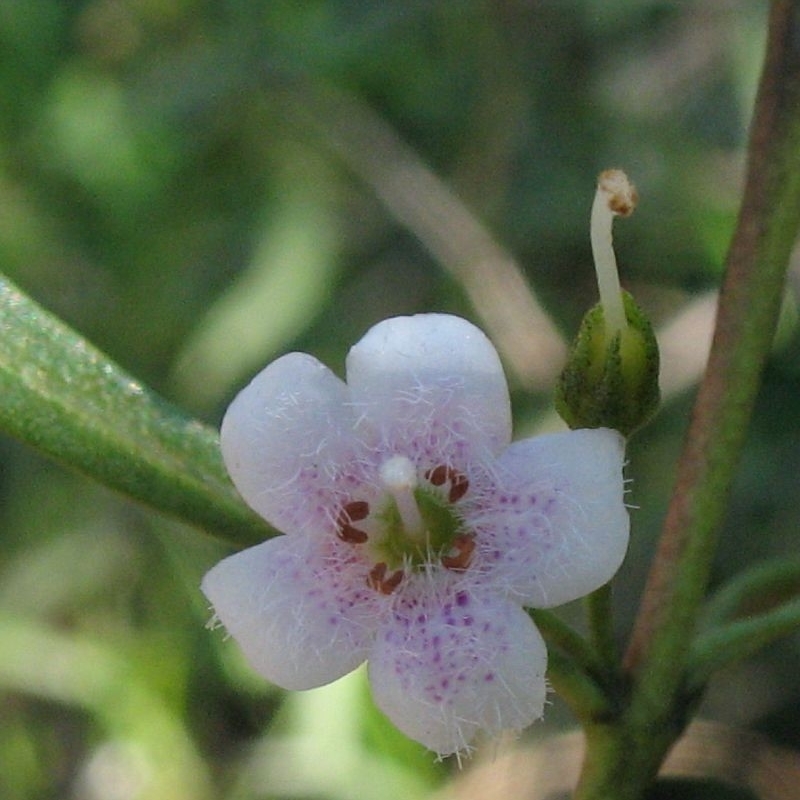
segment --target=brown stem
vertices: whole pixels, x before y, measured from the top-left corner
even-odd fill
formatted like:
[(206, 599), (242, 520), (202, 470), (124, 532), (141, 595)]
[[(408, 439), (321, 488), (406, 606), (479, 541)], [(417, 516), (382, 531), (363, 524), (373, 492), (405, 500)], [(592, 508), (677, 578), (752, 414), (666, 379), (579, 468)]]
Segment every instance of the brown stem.
[(772, 4), (765, 65), (756, 102), (749, 149), (749, 161), (742, 207), (726, 264), (726, 274), (719, 298), (717, 325), (705, 377), (701, 384), (677, 474), (676, 486), (625, 660), (625, 666), (633, 671), (646, 659), (649, 669), (662, 661), (676, 675), (675, 658), (685, 654), (697, 609), (705, 590), (718, 530), (757, 391), (761, 370), (772, 340), (782, 294), (783, 280), (800, 218), (800, 181), (795, 166), (800, 140), (798, 118), (800, 106), (800, 8), (791, 0), (780, 0)]

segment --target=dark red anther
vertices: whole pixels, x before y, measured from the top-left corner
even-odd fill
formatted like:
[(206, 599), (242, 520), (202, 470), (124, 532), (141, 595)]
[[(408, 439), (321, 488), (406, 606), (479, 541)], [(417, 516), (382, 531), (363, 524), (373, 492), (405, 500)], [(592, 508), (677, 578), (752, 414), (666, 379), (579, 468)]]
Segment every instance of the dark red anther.
[(451, 503), (455, 503), (465, 495), (469, 487), (469, 482), (466, 476), (454, 470), (451, 470), (451, 486), (448, 494), (448, 498)]
[(350, 524), (354, 521), (364, 520), (369, 514), (369, 504), (364, 501), (353, 501), (343, 506), (336, 519), (337, 533), (338, 538), (347, 543), (354, 544), (362, 544), (367, 541), (368, 537), (367, 533)]
[(441, 486), (446, 482), (449, 476), (450, 469), (443, 464), (425, 472), (425, 477), (435, 486)]
[(380, 562), (374, 566), (368, 575), (367, 580), (367, 585), (372, 589), (386, 595), (392, 594), (402, 581), (404, 574), (402, 570), (395, 571), (392, 575), (387, 578), (386, 575), (388, 568), (385, 562)]
[(344, 505), (342, 510), (348, 517), (351, 522), (363, 520), (369, 515), (369, 504), (365, 501), (353, 501)]
[(454, 503), (461, 499), (466, 493), (469, 487), (469, 482), (466, 476), (451, 467), (444, 465), (440, 465), (425, 472), (425, 477), (434, 486), (443, 486), (446, 482), (450, 481), (450, 488), (448, 494), (448, 498), (449, 502)]
[(459, 534), (453, 541), (449, 554), (441, 557), (441, 563), (446, 568), (458, 571), (466, 570), (470, 564), (475, 545), (474, 539), (467, 534)]
[(350, 544), (364, 544), (368, 539), (367, 533), (348, 524), (342, 524), (337, 529), (337, 536), (343, 541)]

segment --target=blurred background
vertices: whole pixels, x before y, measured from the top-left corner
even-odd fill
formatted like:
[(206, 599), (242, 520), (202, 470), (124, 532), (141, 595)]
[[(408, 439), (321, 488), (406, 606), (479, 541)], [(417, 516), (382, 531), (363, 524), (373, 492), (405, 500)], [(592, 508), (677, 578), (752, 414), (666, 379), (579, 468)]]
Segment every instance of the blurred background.
[[(553, 426), (552, 390), (566, 347), (595, 292), (587, 225), (597, 172), (623, 167), (640, 189), (640, 209), (615, 229), (623, 282), (651, 314), (663, 341), (665, 402), (659, 416), (629, 445), (633, 540), (616, 592), (620, 638), (629, 627), (663, 512), (711, 325), (713, 298), (740, 197), (745, 137), (763, 50), (767, 5), (746, 0), (659, 2), (648, 0), (410, 0), (400, 3), (269, 0), (1, 0), (0, 5), (0, 269), (129, 371), (193, 415), (216, 425), (233, 394), (266, 362), (291, 348), (309, 351), (341, 372), (346, 351), (373, 322), (390, 315), (436, 310), (466, 315), (487, 331), (501, 351), (512, 388), (518, 436)], [(205, 629), (209, 614), (198, 580), (227, 549), (210, 537), (137, 506), (6, 437), (0, 441), (0, 794), (1, 798), (359, 800), (427, 797), (454, 771), (396, 733), (372, 706), (362, 673), (313, 692), (287, 696), (249, 673), (233, 643)], [(800, 451), (800, 341), (795, 310), (795, 270), (714, 574), (717, 583), (750, 562), (798, 548)], [(777, 743), (800, 746), (799, 638), (795, 637), (715, 679), (702, 710), (712, 718), (762, 731)], [(546, 719), (525, 735), (540, 738), (575, 725), (555, 696)]]

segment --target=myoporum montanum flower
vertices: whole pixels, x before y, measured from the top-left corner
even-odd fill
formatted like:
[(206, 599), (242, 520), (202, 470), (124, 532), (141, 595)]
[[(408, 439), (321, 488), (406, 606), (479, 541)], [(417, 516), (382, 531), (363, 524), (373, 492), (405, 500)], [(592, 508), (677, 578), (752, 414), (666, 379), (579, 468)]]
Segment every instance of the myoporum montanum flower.
[(374, 326), (348, 353), (345, 383), (310, 355), (290, 352), (265, 368), (235, 399), (222, 421), (221, 442), (225, 462), (237, 488), (252, 508), (285, 534), (224, 559), (205, 576), (202, 587), (220, 621), (239, 644), (255, 671), (285, 689), (307, 689), (329, 683), (366, 661), (375, 702), (399, 729), (441, 755), (466, 752), (478, 731), (520, 730), (543, 714), (547, 654), (542, 637), (523, 607), (555, 606), (587, 594), (608, 581), (621, 564), (628, 543), (629, 521), (623, 498), (623, 438), (610, 429), (574, 430), (511, 443), (511, 414), (507, 386), (496, 350), (480, 330), (461, 318), (437, 313), (388, 319)]

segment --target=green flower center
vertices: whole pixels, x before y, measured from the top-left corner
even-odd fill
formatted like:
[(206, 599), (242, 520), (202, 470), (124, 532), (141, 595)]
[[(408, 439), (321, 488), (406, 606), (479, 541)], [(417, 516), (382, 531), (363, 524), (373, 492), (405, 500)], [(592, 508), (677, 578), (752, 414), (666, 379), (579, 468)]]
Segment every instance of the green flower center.
[(351, 545), (364, 547), (374, 565), (367, 582), (370, 587), (385, 594), (391, 594), (402, 582), (408, 571), (436, 563), (448, 569), (465, 570), (469, 566), (474, 548), (474, 542), (454, 504), (467, 493), (469, 486), (466, 476), (449, 466), (441, 465), (427, 471), (422, 486), (412, 461), (402, 456), (393, 456), (382, 465), (379, 474), (386, 498), (382, 508), (373, 512), (366, 500), (353, 500), (341, 508), (336, 520), (336, 533), (341, 540)]
[(391, 570), (406, 566), (419, 567), (447, 556), (453, 548), (458, 537), (465, 533), (464, 523), (452, 506), (434, 490), (417, 487), (411, 491), (423, 526), (421, 530), (409, 530), (398, 507), (396, 499), (392, 496), (383, 510), (377, 514), (377, 534), (370, 538), (370, 549), (376, 560), (384, 562)]

